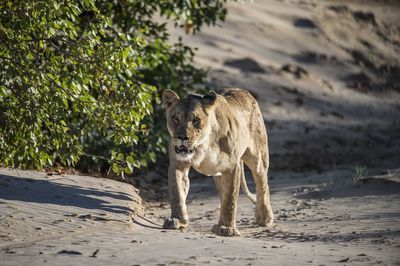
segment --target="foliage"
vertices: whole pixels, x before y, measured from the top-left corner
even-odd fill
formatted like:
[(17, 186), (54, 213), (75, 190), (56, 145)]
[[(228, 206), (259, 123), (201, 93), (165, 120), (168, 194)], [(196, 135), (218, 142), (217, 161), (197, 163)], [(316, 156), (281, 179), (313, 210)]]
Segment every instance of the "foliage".
[(99, 168), (104, 160), (111, 162), (113, 172), (130, 172), (155, 160), (157, 152), (165, 152), (165, 134), (162, 111), (158, 107), (157, 93), (168, 88), (181, 93), (193, 89), (196, 84), (203, 82), (204, 72), (192, 66), (193, 50), (182, 43), (169, 44), (165, 18), (193, 33), (200, 30), (203, 25), (212, 25), (225, 17), (224, 1), (215, 0), (151, 1), (121, 0), (117, 1), (99, 0), (62, 1), (47, 0), (8, 1), (0, 3), (0, 121), (0, 161), (7, 166), (29, 168), (39, 168), (56, 163), (64, 165), (77, 165), (82, 168)]

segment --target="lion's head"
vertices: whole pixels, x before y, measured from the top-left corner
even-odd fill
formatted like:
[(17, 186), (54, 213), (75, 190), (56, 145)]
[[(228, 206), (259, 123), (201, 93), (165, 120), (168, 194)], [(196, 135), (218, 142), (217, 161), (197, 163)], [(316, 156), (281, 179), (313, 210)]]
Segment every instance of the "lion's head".
[(195, 154), (197, 146), (201, 145), (208, 137), (211, 131), (210, 117), (209, 115), (213, 110), (214, 104), (217, 98), (217, 94), (213, 91), (208, 94), (203, 96), (195, 95), (190, 95), (182, 99), (174, 92), (170, 90), (165, 90), (162, 96), (163, 105), (166, 109), (167, 127), (172, 139), (171, 143), (174, 147), (176, 158), (181, 161), (190, 161)]

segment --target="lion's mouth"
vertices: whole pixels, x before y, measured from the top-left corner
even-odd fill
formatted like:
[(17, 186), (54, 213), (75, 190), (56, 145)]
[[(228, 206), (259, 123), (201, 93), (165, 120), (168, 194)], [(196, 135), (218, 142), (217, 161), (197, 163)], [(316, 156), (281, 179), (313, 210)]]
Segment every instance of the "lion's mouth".
[(189, 148), (183, 145), (179, 146), (175, 146), (175, 151), (177, 154), (181, 154), (183, 155), (187, 154), (189, 155), (194, 153), (194, 149), (193, 148)]

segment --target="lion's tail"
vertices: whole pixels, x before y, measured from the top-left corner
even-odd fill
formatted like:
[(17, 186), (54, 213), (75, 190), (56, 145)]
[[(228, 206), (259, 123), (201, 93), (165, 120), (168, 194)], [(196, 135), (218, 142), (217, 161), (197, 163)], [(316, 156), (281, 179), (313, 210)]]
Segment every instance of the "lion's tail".
[(242, 160), (241, 163), (241, 188), (246, 197), (251, 200), (255, 205), (256, 203), (256, 196), (250, 192), (247, 185), (246, 180), (244, 169), (244, 164)]

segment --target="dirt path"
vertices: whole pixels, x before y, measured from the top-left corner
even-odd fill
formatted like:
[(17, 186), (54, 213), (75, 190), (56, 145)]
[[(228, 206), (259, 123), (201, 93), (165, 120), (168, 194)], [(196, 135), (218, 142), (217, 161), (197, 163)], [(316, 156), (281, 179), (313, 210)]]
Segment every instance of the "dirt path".
[[(271, 181), (273, 207), (276, 217), (276, 224), (270, 229), (254, 226), (254, 207), (244, 196), (240, 197), (238, 215), (238, 227), (243, 237), (235, 239), (211, 236), (209, 231), (218, 218), (218, 204), (211, 180), (198, 180), (192, 184), (188, 206), (191, 216), (191, 229), (185, 233), (185, 254), (191, 255), (178, 261), (197, 264), (201, 262), (222, 263), (231, 263), (239, 265), (293, 265), (294, 263), (316, 265), (330, 265), (344, 262), (353, 265), (397, 264), (400, 260), (400, 226), (398, 222), (400, 215), (400, 184), (377, 181), (372, 184), (357, 186), (353, 184), (350, 171), (332, 171), (321, 174), (311, 173), (299, 175), (281, 173)], [(147, 207), (151, 218), (158, 221), (169, 214), (169, 209), (152, 205)], [(191, 261), (190, 256), (201, 258), (204, 260)], [(204, 243), (204, 238), (210, 238), (208, 244)], [(193, 243), (194, 249), (190, 248)]]
[[(50, 180), (44, 174), (6, 170), (2, 169), (0, 180), (0, 255), (1, 265), (81, 265), (85, 264), (104, 265), (167, 265), (172, 264), (196, 265), (203, 264), (258, 265), (291, 265), (295, 264), (334, 265), (344, 263), (348, 265), (394, 265), (400, 261), (400, 226), (398, 222), (400, 215), (400, 183), (379, 181), (359, 186), (352, 184), (351, 173), (347, 171), (327, 172), (323, 174), (306, 174), (299, 176), (282, 173), (271, 181), (273, 207), (276, 217), (276, 224), (270, 229), (253, 226), (254, 206), (243, 196), (239, 199), (238, 226), (243, 236), (235, 238), (219, 237), (209, 233), (218, 216), (218, 201), (210, 179), (197, 179), (192, 182), (188, 206), (191, 217), (191, 228), (185, 232), (164, 230), (155, 224), (162, 224), (162, 218), (169, 215), (169, 205), (162, 202), (145, 203), (144, 219), (136, 216), (131, 220), (132, 209), (138, 206), (132, 203), (136, 198), (132, 186), (113, 181), (86, 177), (68, 176)], [(91, 185), (91, 191), (84, 191), (87, 184)], [(76, 189), (77, 193), (70, 193), (70, 189)], [(136, 208), (136, 213), (141, 213), (140, 208)]]

